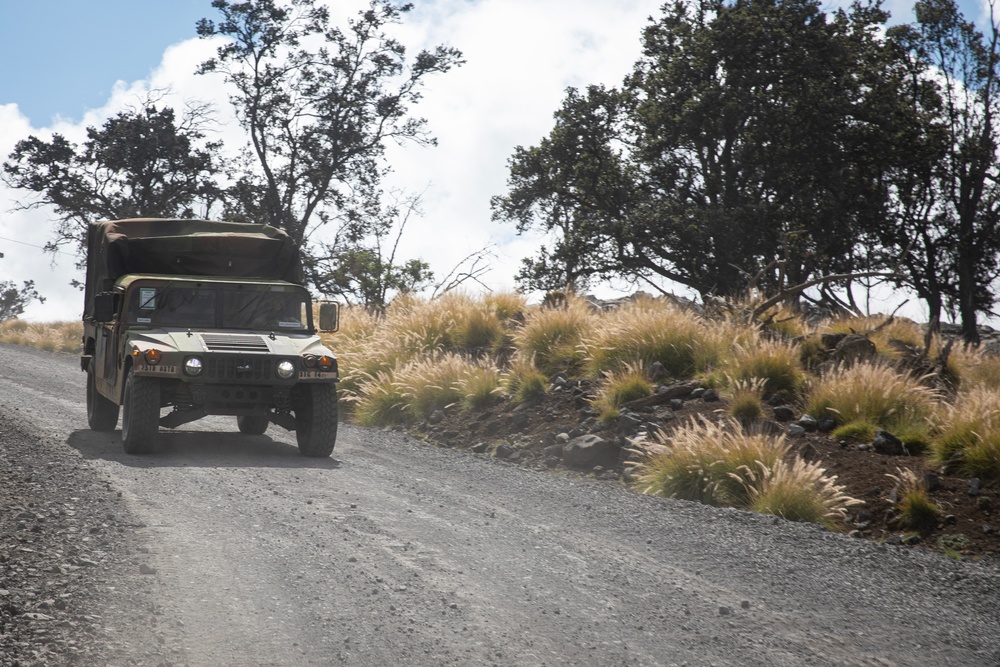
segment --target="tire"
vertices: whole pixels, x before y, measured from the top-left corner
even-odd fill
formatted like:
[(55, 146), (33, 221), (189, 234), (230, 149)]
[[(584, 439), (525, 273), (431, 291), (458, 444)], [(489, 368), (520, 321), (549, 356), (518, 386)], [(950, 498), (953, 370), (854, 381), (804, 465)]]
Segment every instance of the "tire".
[(88, 364), (86, 393), (87, 403), (87, 413), (88, 425), (92, 430), (106, 432), (115, 430), (119, 417), (120, 406), (100, 394), (96, 389), (96, 379), (94, 369), (95, 363), (93, 357)]
[(124, 451), (128, 454), (146, 454), (154, 451), (156, 438), (159, 426), (160, 402), (160, 387), (158, 378), (137, 376), (130, 370), (126, 381), (122, 408), (122, 437)]
[(335, 445), (338, 425), (338, 409), (336, 391), (334, 384), (311, 384), (301, 387), (302, 391), (295, 406), (297, 444), (301, 454), (308, 457), (327, 457), (331, 455)]
[(268, 427), (269, 421), (267, 417), (253, 416), (237, 416), (237, 424), (240, 432), (244, 434), (253, 435), (260, 435), (264, 433)]

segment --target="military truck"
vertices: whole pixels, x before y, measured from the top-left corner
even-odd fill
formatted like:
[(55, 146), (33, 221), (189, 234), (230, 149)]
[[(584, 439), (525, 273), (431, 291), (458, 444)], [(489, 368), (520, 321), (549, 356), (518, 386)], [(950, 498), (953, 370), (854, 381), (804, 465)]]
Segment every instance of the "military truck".
[(91, 430), (114, 431), (121, 413), (124, 452), (139, 455), (154, 451), (159, 427), (174, 428), (209, 415), (234, 415), (239, 432), (262, 435), (271, 423), (295, 432), (300, 453), (314, 458), (331, 455), (337, 435), (337, 359), (316, 334), (337, 330), (339, 310), (334, 302), (320, 302), (318, 327), (314, 326), (311, 296), (304, 284), (300, 253), (290, 237), (281, 230), (262, 224), (213, 221), (146, 218), (96, 222), (89, 225), (81, 367), (87, 374), (87, 417)]

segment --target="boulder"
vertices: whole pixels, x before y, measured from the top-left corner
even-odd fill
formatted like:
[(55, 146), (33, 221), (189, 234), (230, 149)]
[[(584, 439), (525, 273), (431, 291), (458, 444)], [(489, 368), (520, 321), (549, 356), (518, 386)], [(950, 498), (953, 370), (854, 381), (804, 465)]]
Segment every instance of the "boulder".
[(618, 446), (595, 434), (590, 434), (577, 437), (569, 441), (564, 448), (563, 462), (568, 466), (578, 469), (590, 470), (596, 466), (601, 466), (605, 468), (613, 468), (617, 466), (619, 461), (620, 450)]

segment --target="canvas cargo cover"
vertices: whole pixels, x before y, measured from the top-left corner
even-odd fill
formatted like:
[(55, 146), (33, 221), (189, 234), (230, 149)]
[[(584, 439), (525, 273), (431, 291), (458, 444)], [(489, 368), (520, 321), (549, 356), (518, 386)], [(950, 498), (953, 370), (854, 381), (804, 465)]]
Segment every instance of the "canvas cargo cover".
[(197, 220), (139, 218), (91, 223), (88, 230), (87, 278), (85, 292), (85, 316), (93, 311), (93, 299), (96, 294), (110, 290), (119, 277), (132, 273), (241, 277), (254, 277), (303, 284), (303, 272), (298, 248), (285, 232), (265, 224)]

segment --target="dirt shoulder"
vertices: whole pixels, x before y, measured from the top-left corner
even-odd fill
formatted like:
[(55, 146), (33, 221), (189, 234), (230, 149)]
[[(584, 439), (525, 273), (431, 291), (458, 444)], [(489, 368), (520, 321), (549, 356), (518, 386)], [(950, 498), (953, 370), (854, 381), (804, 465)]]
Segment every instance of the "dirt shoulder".
[(114, 664), (127, 637), (127, 654), (135, 655), (137, 645), (152, 664), (162, 664), (151, 619), (156, 611), (149, 603), (149, 582), (132, 562), (139, 548), (131, 534), (135, 525), (114, 488), (68, 448), (46, 440), (15, 415), (0, 420), (0, 635), (0, 666)]
[[(475, 412), (444, 409), (412, 429), (417, 436), (435, 444), (469, 450), (530, 467), (553, 470), (556, 474), (580, 475), (628, 486), (625, 462), (628, 458), (628, 438), (673, 427), (694, 417), (712, 418), (725, 411), (726, 403), (711, 393), (701, 396), (684, 390), (695, 385), (676, 383), (676, 397), (654, 406), (637, 404), (617, 422), (606, 426), (598, 422), (588, 400), (596, 387), (586, 381), (558, 379), (539, 400), (520, 405), (505, 401)], [(788, 439), (797, 453), (812, 461), (817, 461), (845, 487), (845, 493), (865, 503), (852, 508), (842, 531), (862, 539), (948, 553), (951, 557), (974, 561), (986, 558), (1000, 564), (1000, 493), (996, 486), (949, 475), (930, 467), (925, 457), (879, 453), (870, 443), (839, 440), (808, 425), (804, 428), (792, 428)], [(941, 509), (941, 519), (936, 527), (919, 533), (896, 526), (893, 496), (895, 482), (886, 475), (897, 474), (899, 469), (910, 470), (930, 483), (930, 499)], [(571, 461), (565, 456), (567, 440), (584, 435), (594, 436), (612, 444), (618, 453), (614, 460), (590, 465), (594, 461)], [(769, 425), (780, 433), (798, 424), (802, 414), (784, 415), (774, 406), (767, 406)]]

